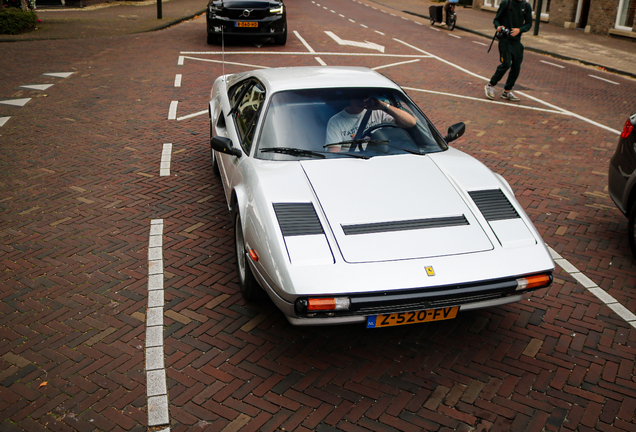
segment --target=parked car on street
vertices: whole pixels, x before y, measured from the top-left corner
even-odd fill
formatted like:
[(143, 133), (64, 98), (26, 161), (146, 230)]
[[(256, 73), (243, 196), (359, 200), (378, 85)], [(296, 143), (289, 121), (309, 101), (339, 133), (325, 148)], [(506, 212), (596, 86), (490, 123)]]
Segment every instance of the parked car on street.
[(207, 25), (207, 44), (221, 43), (221, 37), (228, 37), (269, 38), (273, 38), (275, 45), (285, 45), (287, 38), (287, 27), (286, 10), (283, 0), (209, 0), (206, 17)]
[[(222, 76), (214, 81), (209, 104), (212, 167), (220, 176), (234, 224), (239, 289), (249, 301), (267, 294), (293, 325), (310, 325), (360, 322), (372, 328), (455, 318), (459, 311), (496, 306), (521, 300), (524, 293), (551, 285), (554, 263), (543, 241), (503, 178), (472, 157), (446, 144), (463, 135), (465, 123), (451, 125), (445, 138), (396, 83), (369, 69), (336, 67), (295, 67), (261, 70)], [(339, 120), (358, 115), (357, 123), (341, 141), (332, 129)], [(350, 114), (360, 104), (366, 106), (357, 114)]]
[(636, 254), (636, 156), (635, 142), (636, 112), (626, 120), (614, 154), (610, 160), (608, 182), (609, 193), (612, 199), (621, 212), (628, 218), (628, 236), (630, 248), (635, 256)]

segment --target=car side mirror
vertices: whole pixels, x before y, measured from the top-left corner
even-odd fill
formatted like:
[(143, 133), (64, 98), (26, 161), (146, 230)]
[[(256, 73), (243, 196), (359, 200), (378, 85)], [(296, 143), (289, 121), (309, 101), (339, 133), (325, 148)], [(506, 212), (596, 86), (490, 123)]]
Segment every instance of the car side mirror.
[(465, 123), (461, 122), (453, 125), (448, 128), (447, 135), (444, 139), (448, 142), (454, 141), (463, 135), (466, 129)]
[(242, 153), (240, 149), (233, 146), (231, 139), (224, 137), (219, 136), (215, 136), (211, 138), (210, 144), (213, 150), (226, 154), (232, 155), (237, 157), (241, 157)]

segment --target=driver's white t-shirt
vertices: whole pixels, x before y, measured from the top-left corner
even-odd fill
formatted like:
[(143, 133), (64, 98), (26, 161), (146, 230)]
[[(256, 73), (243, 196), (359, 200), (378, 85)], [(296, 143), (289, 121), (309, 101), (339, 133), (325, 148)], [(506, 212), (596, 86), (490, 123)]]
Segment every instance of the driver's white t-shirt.
[[(349, 114), (346, 110), (342, 110), (330, 119), (327, 126), (326, 139), (325, 144), (337, 143), (352, 140), (355, 136), (366, 110), (358, 114)], [(378, 124), (385, 123), (395, 124), (394, 118), (383, 111), (377, 110), (373, 110), (368, 121), (365, 130)]]

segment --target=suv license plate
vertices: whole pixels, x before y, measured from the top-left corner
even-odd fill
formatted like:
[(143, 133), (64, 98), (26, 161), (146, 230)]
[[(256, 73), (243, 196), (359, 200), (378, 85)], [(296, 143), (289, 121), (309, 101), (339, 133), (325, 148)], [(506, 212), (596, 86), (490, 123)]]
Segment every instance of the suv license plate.
[(435, 309), (381, 315), (369, 316), (367, 320), (367, 328), (376, 328), (401, 325), (443, 320), (452, 319), (456, 317), (459, 310), (459, 306), (450, 307)]
[(235, 25), (237, 27), (258, 27), (258, 22), (236, 22)]

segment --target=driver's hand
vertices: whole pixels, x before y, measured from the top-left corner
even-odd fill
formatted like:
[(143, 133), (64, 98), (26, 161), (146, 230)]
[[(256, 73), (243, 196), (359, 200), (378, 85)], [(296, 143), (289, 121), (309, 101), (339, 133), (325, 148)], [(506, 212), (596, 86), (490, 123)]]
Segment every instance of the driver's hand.
[(363, 105), (365, 109), (377, 110), (382, 109), (382, 106), (379, 100), (375, 98), (371, 97), (371, 98), (366, 99), (363, 101)]

